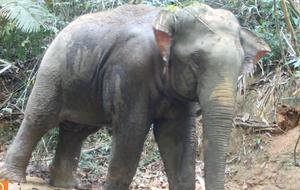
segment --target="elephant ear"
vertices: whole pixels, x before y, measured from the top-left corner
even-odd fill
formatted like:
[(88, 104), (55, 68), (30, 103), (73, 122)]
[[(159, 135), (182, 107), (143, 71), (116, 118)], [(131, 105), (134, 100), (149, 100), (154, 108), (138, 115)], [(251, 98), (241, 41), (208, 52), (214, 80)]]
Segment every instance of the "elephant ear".
[(171, 43), (172, 39), (173, 30), (175, 22), (175, 18), (174, 14), (168, 11), (164, 10), (162, 10), (155, 19), (153, 23), (153, 29), (157, 45), (159, 49), (161, 55), (164, 61), (168, 62), (169, 60)]
[(269, 45), (262, 39), (257, 36), (252, 32), (249, 30), (245, 28), (242, 28), (241, 31), (241, 44), (244, 50), (245, 56), (245, 61), (243, 67), (243, 72), (246, 73), (250, 73), (252, 72), (254, 68), (254, 64), (258, 61), (269, 52), (271, 51), (271, 49)]

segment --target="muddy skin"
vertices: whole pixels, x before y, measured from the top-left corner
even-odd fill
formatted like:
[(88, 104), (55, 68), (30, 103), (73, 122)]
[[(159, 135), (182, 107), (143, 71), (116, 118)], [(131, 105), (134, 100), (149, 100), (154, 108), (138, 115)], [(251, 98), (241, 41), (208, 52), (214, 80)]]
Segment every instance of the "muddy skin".
[(0, 168), (0, 177), (15, 181), (24, 182), (26, 169), (34, 147), (45, 133), (55, 127), (60, 127), (58, 146), (51, 170), (50, 182), (53, 186), (76, 188), (78, 183), (74, 176), (78, 163), (82, 142), (90, 134), (105, 126), (111, 126), (113, 138), (110, 164), (104, 190), (127, 190), (135, 173), (146, 136), (151, 125), (154, 124), (154, 132), (166, 170), (170, 190), (195, 190), (195, 149), (197, 140), (195, 136), (195, 102), (199, 102), (203, 112), (205, 151), (205, 173), (206, 190), (224, 190), (225, 154), (228, 142), (235, 99), (236, 81), (243, 61), (250, 62), (258, 55), (262, 55), (271, 50), (267, 44), (249, 31), (242, 28), (231, 12), (200, 4), (170, 12), (142, 5), (126, 5), (113, 10), (81, 16), (60, 32), (48, 49), (41, 63), (36, 81), (27, 105), (24, 119), (14, 141), (8, 150), (4, 164)]

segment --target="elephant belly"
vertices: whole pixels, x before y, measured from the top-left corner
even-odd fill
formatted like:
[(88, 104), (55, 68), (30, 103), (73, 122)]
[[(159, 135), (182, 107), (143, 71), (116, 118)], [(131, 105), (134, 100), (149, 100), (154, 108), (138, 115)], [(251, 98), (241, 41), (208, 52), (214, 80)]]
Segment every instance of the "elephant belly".
[(64, 120), (70, 121), (76, 123), (93, 126), (97, 126), (97, 127), (105, 125), (108, 126), (111, 122), (111, 118), (109, 114), (105, 114), (101, 109), (90, 108), (89, 106), (82, 107), (78, 107), (73, 105), (73, 106), (64, 107), (61, 111), (60, 114), (60, 121), (66, 121)]

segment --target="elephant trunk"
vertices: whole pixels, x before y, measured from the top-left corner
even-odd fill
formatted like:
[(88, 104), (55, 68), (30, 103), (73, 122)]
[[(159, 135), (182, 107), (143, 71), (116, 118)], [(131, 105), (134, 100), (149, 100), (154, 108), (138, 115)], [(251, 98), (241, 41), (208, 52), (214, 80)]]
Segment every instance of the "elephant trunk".
[(226, 160), (225, 159), (231, 130), (232, 126), (232, 121), (234, 110), (235, 95), (232, 84), (230, 86), (223, 83), (223, 84), (218, 86), (221, 88), (215, 88), (208, 93), (200, 93), (200, 100), (204, 102), (200, 102), (203, 112), (203, 144), (204, 152), (205, 172), (205, 176), (206, 190), (224, 190), (224, 177)]

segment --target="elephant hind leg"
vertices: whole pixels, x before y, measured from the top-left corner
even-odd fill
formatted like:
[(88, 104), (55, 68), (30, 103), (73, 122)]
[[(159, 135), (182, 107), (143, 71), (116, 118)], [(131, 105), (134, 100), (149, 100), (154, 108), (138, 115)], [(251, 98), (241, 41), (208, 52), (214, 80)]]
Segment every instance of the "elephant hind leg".
[(59, 130), (59, 138), (56, 150), (55, 158), (51, 167), (51, 173), (50, 184), (57, 187), (72, 188), (81, 188), (79, 182), (75, 177), (76, 171), (80, 157), (81, 147), (83, 142), (87, 136), (98, 131), (99, 127), (91, 127), (73, 123), (71, 122), (64, 122), (59, 125), (60, 129)]
[(43, 135), (56, 126), (58, 122), (58, 116), (60, 111), (61, 101), (61, 96), (57, 80), (52, 77), (54, 76), (40, 76), (47, 74), (40, 71), (35, 85), (29, 98), (25, 112), (24, 118), (16, 136), (13, 142), (8, 149), (4, 163), (0, 168), (0, 179), (7, 179), (19, 182), (24, 182), (26, 179), (26, 168), (28, 164), (33, 150), (36, 145)]

